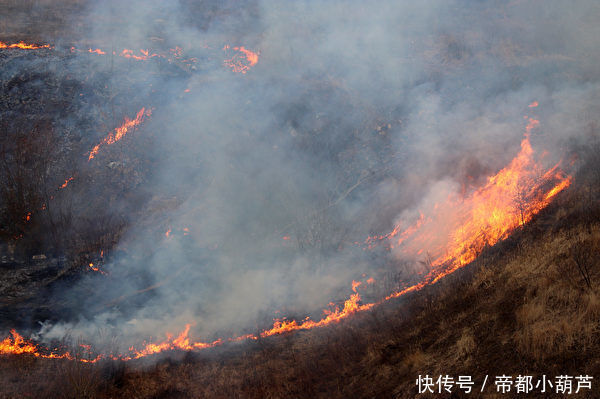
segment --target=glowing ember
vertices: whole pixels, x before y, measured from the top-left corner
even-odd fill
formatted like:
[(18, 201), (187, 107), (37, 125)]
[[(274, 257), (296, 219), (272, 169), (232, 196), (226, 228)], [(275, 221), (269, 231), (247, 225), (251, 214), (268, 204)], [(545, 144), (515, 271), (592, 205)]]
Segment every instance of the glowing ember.
[(100, 267), (94, 266), (94, 262), (90, 262), (88, 266), (89, 266), (90, 269), (96, 272), (98, 272), (102, 274), (107, 274), (98, 268)]
[[(233, 47), (232, 49), (237, 52), (230, 58), (225, 60), (224, 64), (230, 68), (235, 72), (244, 74), (252, 67), (258, 63), (259, 54), (249, 50), (242, 46), (238, 47)], [(222, 49), (227, 52), (230, 48), (229, 44)]]
[(102, 145), (109, 145), (114, 143), (120, 140), (130, 131), (137, 126), (143, 122), (145, 116), (151, 116), (151, 110), (147, 110), (143, 107), (137, 114), (135, 118), (132, 120), (126, 117), (124, 123), (120, 126), (116, 128), (114, 133), (110, 133), (103, 141), (95, 146), (90, 152), (88, 160), (89, 161), (95, 157), (99, 150)]
[(74, 178), (75, 177), (71, 177), (65, 180), (65, 182), (58, 188), (61, 189), (66, 188), (70, 181), (71, 182)]
[(125, 49), (121, 52), (120, 56), (127, 58), (130, 58), (138, 60), (147, 60), (154, 57), (163, 57), (159, 55), (154, 53), (150, 54), (148, 50), (141, 49), (140, 51), (140, 55), (136, 55), (133, 50), (128, 49)]
[(22, 41), (18, 43), (8, 44), (0, 41), (0, 49), (17, 49), (30, 50), (34, 49), (51, 48), (51, 46), (49, 45), (39, 45), (29, 44)]

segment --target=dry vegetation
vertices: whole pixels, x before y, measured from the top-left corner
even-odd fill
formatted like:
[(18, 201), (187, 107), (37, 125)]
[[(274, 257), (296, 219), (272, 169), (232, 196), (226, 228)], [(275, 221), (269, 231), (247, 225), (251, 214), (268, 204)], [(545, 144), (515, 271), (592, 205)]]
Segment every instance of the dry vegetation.
[[(139, 363), (106, 362), (93, 365), (78, 362), (38, 359), (28, 355), (0, 358), (0, 398), (285, 398), (312, 397), (345, 398), (416, 397), (415, 377), (420, 374), (472, 375), (477, 382), (487, 375), (533, 375), (588, 374), (600, 378), (600, 191), (600, 146), (596, 143), (573, 187), (559, 196), (556, 202), (508, 240), (484, 252), (474, 263), (420, 292), (399, 299), (330, 327), (234, 345), (198, 353), (176, 353)], [(4, 1), (6, 9), (31, 4), (18, 18), (2, 19), (0, 33), (9, 40), (8, 32), (16, 38), (48, 39), (51, 29), (38, 21), (44, 21), (53, 26), (67, 26), (74, 31), (83, 27), (49, 20), (51, 1)], [(84, 2), (64, 1), (65, 7), (80, 8)], [(101, 232), (115, 229), (113, 225), (96, 229)], [(99, 245), (84, 252), (98, 252)], [(498, 397), (490, 391), (484, 397)], [(595, 392), (600, 381), (594, 380)], [(58, 28), (56, 36), (65, 34)]]
[[(584, 200), (577, 186), (562, 195), (523, 230), (516, 232), (510, 239), (483, 253), (476, 262), (422, 291), (325, 329), (281, 336), (195, 354), (177, 353), (142, 364), (109, 362), (95, 365), (21, 357), (5, 358), (0, 362), (2, 397), (127, 398), (180, 398), (205, 397), (230, 398), (337, 397), (386, 397), (409, 398), (416, 396), (415, 378), (420, 374), (472, 375), (476, 380), (488, 375), (600, 375), (600, 334), (598, 321), (600, 313), (600, 226), (597, 216), (600, 211), (597, 200)], [(495, 397), (491, 390), (484, 397)]]

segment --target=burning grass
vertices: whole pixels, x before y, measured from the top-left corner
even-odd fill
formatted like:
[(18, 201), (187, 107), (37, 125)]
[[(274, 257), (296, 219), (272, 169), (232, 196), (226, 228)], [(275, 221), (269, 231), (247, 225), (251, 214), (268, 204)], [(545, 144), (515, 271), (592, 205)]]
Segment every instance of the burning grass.
[[(484, 252), (474, 263), (405, 300), (399, 299), (327, 328), (275, 337), (266, 337), (239, 345), (209, 351), (200, 355), (189, 355), (178, 361), (165, 360), (149, 366), (142, 362), (118, 366), (109, 361), (91, 365), (22, 356), (3, 358), (1, 362), (7, 397), (23, 392), (88, 396), (93, 397), (290, 397), (387, 397), (412, 398), (415, 394), (414, 379), (417, 374), (475, 373), (482, 369), (488, 374), (540, 374), (585, 373), (596, 376), (600, 370), (600, 338), (597, 321), (600, 310), (600, 260), (597, 255), (600, 238), (600, 224), (581, 222), (581, 215), (589, 210), (577, 201), (577, 191), (572, 190), (560, 197), (554, 205), (502, 244)], [(573, 249), (583, 247), (588, 250), (591, 287), (586, 284), (573, 259)], [(38, 382), (42, 374), (61, 382), (61, 387), (42, 387)], [(20, 380), (10, 380), (15, 375), (23, 375)]]

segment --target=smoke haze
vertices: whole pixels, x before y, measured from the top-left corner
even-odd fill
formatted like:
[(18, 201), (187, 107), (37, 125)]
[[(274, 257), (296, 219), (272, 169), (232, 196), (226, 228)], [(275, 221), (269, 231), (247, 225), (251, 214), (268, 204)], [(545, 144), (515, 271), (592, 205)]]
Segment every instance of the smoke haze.
[[(81, 168), (107, 168), (110, 162), (144, 164), (145, 177), (121, 183), (136, 195), (116, 195), (102, 217), (128, 213), (127, 228), (103, 267), (110, 275), (92, 274), (54, 291), (53, 296), (69, 310), (64, 319), (45, 323), (39, 337), (49, 340), (69, 334), (100, 343), (103, 336), (118, 336), (124, 346), (180, 330), (192, 322), (192, 336), (205, 341), (256, 331), (269, 326), (273, 317), (315, 317), (327, 303), (348, 298), (351, 281), (406, 267), (401, 254), (393, 251), (365, 251), (362, 244), (368, 236), (389, 232), (398, 224), (411, 224), (422, 210), (450, 194), (472, 191), (509, 162), (519, 151), (528, 115), (541, 121), (530, 139), (536, 151), (549, 153), (542, 160), (549, 165), (565, 156), (568, 143), (583, 138), (598, 119), (600, 6), (596, 1), (418, 1), (310, 1), (182, 2), (142, 1), (107, 1), (87, 7), (81, 47), (114, 49), (183, 48), (184, 56), (197, 58), (191, 67), (179, 70), (167, 62), (136, 63), (104, 58), (88, 62), (105, 80), (107, 91), (130, 85), (131, 98), (117, 97), (116, 103), (78, 107), (65, 120), (70, 129), (91, 118), (90, 126), (104, 111), (118, 125), (124, 114), (132, 118), (141, 107), (152, 108), (152, 114), (134, 134), (128, 150), (81, 163)], [(242, 74), (233, 72), (222, 61), (238, 55), (233, 46), (242, 46), (260, 54), (258, 63)], [(94, 189), (79, 190), (72, 201), (79, 207), (108, 200)], [(80, 148), (91, 148), (115, 127), (110, 122), (84, 138)], [(85, 71), (77, 59), (62, 66), (85, 86)], [(71, 36), (56, 42), (67, 47)], [(133, 161), (134, 155), (143, 152), (143, 161)]]

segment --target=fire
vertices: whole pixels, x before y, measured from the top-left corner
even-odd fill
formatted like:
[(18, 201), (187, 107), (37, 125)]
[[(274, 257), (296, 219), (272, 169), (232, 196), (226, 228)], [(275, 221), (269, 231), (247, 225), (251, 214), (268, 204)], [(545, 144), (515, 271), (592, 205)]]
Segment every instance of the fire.
[(130, 58), (138, 60), (147, 60), (154, 57), (165, 57), (154, 53), (150, 54), (149, 50), (140, 49), (140, 54), (142, 55), (136, 55), (133, 50), (129, 49), (124, 49), (119, 55), (125, 58)]
[[(177, 46), (168, 50), (168, 52), (151, 53), (150, 49), (140, 49), (138, 53), (132, 49), (125, 48), (121, 51), (116, 51), (108, 52), (99, 48), (90, 48), (79, 49), (73, 46), (69, 48), (71, 53), (88, 53), (98, 55), (106, 55), (110, 53), (114, 56), (141, 61), (147, 61), (154, 58), (158, 58), (177, 63), (188, 65), (196, 63), (198, 61), (196, 57), (184, 58), (182, 47)], [(224, 60), (224, 64), (229, 67), (235, 72), (244, 74), (252, 67), (258, 63), (259, 57), (259, 53), (250, 50), (242, 46), (231, 47), (227, 45), (223, 47), (223, 51), (236, 51), (229, 59)], [(29, 44), (22, 41), (10, 44), (6, 43), (0, 41), (0, 49), (22, 49), (27, 50), (48, 48), (53, 49), (54, 47), (48, 44), (42, 45)], [(206, 48), (212, 48), (209, 46), (203, 46)], [(185, 92), (189, 92), (189, 88)]]
[(51, 48), (51, 46), (49, 45), (39, 45), (29, 44), (22, 41), (18, 42), (19, 43), (8, 44), (1, 41), (0, 42), (0, 49), (20, 49), (27, 50), (36, 49)]
[(90, 269), (96, 272), (99, 272), (103, 274), (105, 273), (103, 272), (99, 269), (100, 268), (96, 266), (95, 267), (93, 262), (90, 262), (88, 266), (89, 266)]
[[(137, 350), (133, 347), (129, 348), (131, 355), (122, 357), (121, 359), (126, 361), (136, 359), (166, 351), (179, 349), (180, 350), (188, 351), (200, 349), (204, 349), (217, 346), (224, 342), (220, 339), (216, 340), (211, 343), (195, 342), (191, 342), (189, 336), (189, 331), (192, 324), (186, 324), (184, 329), (177, 337), (173, 338), (173, 335), (167, 334), (166, 340), (159, 343), (147, 343), (143, 349)], [(246, 336), (240, 338), (240, 340), (246, 338)]]
[[(513, 231), (528, 222), (558, 194), (571, 184), (571, 177), (560, 170), (560, 163), (545, 171), (534, 158), (534, 152), (530, 142), (531, 131), (539, 125), (539, 121), (529, 118), (519, 152), (509, 164), (487, 180), (483, 186), (466, 195), (449, 193), (445, 201), (436, 203), (432, 208), (421, 212), (414, 222), (405, 227), (399, 224), (388, 234), (366, 238), (365, 244), (370, 247), (378, 242), (387, 242), (402, 256), (419, 260), (425, 250), (427, 254), (426, 264), (430, 270), (418, 283), (409, 284), (375, 303), (362, 303), (358, 288), (362, 285), (361, 281), (352, 281), (352, 293), (341, 309), (333, 304), (323, 311), (323, 317), (319, 320), (313, 320), (308, 317), (302, 320), (275, 319), (272, 326), (257, 334), (249, 334), (207, 342), (194, 342), (190, 337), (191, 322), (178, 335), (168, 334), (162, 342), (145, 344), (141, 349), (129, 348), (129, 354), (115, 356), (99, 355), (95, 358), (80, 361), (93, 362), (103, 358), (119, 359), (127, 361), (175, 349), (189, 351), (210, 348), (229, 342), (257, 339), (295, 331), (312, 329), (338, 322), (354, 314), (368, 310), (386, 301), (420, 290), (473, 261), (483, 249), (505, 239)], [(14, 329), (11, 336), (0, 342), (0, 354), (12, 354), (31, 353), (38, 357), (76, 359), (67, 352), (63, 354), (41, 354), (33, 343), (27, 342)], [(117, 141), (132, 127), (141, 122), (146, 111), (142, 108), (134, 121), (128, 120), (102, 143), (108, 144)], [(372, 284), (376, 281), (369, 277), (365, 283)], [(90, 268), (97, 270), (91, 262)]]
[[(99, 265), (94, 265), (93, 261), (88, 264), (89, 269), (90, 269), (95, 272), (97, 272), (103, 275), (108, 275), (108, 273), (100, 269)], [(100, 262), (102, 262), (104, 258), (104, 250), (100, 250)]]
[(0, 355), (16, 355), (29, 354), (40, 358), (77, 360), (88, 363), (93, 363), (98, 361), (105, 356), (99, 355), (95, 358), (78, 358), (67, 352), (61, 354), (53, 353), (54, 352), (47, 353), (41, 352), (37, 345), (31, 342), (26, 340), (18, 333), (14, 329), (10, 331), (10, 336), (1, 341), (0, 342)]
[[(242, 46), (237, 47), (233, 47), (232, 50), (239, 52), (234, 54), (231, 58), (225, 60), (224, 64), (230, 68), (235, 72), (244, 74), (252, 67), (258, 63), (259, 53), (254, 52), (249, 50)], [(222, 49), (227, 52), (230, 48), (229, 44)]]
[(66, 188), (69, 183), (70, 182), (75, 178), (73, 177), (69, 177), (69, 178), (65, 180), (65, 182), (58, 188), (61, 189)]
[(89, 156), (88, 161), (94, 158), (97, 153), (102, 145), (109, 145), (114, 143), (120, 140), (130, 131), (137, 126), (143, 122), (144, 118), (151, 115), (151, 110), (146, 110), (143, 106), (140, 111), (136, 114), (136, 117), (132, 120), (126, 117), (122, 125), (116, 128), (114, 133), (109, 133), (109, 135), (105, 138), (91, 150)]
[(13, 329), (10, 332), (12, 339), (9, 336), (2, 341), (0, 341), (0, 354), (6, 355), (7, 354), (13, 354), (34, 353), (38, 350), (35, 345), (31, 343), (25, 341), (24, 338)]
[[(390, 234), (380, 237), (391, 241), (390, 246), (396, 249), (401, 256), (416, 259), (425, 249), (428, 254), (427, 262), (430, 269), (422, 282), (390, 296), (395, 298), (407, 292), (421, 289), (424, 285), (436, 283), (438, 280), (473, 261), (484, 248), (491, 246), (504, 239), (514, 230), (530, 221), (536, 214), (550, 203), (554, 196), (570, 185), (572, 179), (559, 170), (559, 164), (545, 172), (535, 160), (530, 140), (530, 132), (539, 125), (539, 121), (529, 118), (520, 151), (512, 161), (495, 175), (488, 178), (487, 183), (467, 197), (450, 193), (445, 202), (436, 203), (426, 219), (422, 212), (416, 221), (403, 230), (397, 225)], [(371, 245), (372, 237), (364, 243)]]
[(276, 320), (271, 328), (260, 333), (261, 338), (293, 331), (310, 329), (320, 327), (337, 322), (353, 314), (370, 309), (376, 305), (376, 303), (360, 304), (361, 299), (360, 294), (354, 293), (344, 302), (344, 306), (341, 310), (337, 307), (332, 310), (324, 310), (325, 317), (318, 321), (314, 321), (308, 318), (301, 322), (297, 322), (296, 320), (289, 321), (282, 319)]

